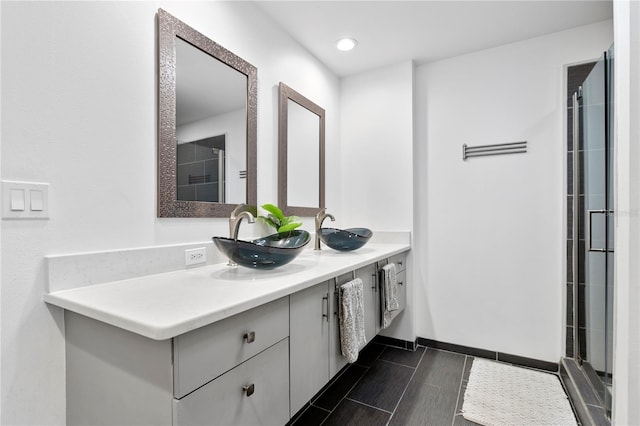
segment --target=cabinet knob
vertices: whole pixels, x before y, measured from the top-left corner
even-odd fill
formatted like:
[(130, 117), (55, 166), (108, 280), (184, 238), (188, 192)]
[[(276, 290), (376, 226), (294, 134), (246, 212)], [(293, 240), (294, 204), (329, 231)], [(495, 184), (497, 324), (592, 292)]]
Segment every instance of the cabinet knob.
[(255, 333), (254, 331), (250, 331), (250, 332), (244, 334), (244, 336), (243, 336), (247, 343), (251, 343), (255, 341)]
[(255, 385), (253, 384), (249, 384), (251, 385), (245, 385), (243, 388), (243, 390), (248, 398), (250, 396), (254, 393), (255, 389)]

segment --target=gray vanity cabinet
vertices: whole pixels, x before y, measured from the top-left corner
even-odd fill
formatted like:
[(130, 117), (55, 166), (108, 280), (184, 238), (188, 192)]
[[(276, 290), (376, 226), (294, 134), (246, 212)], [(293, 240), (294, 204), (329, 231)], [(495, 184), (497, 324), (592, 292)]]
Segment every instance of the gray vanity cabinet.
[(248, 310), (165, 340), (156, 340), (65, 310), (67, 425), (111, 425), (118, 424), (186, 426), (191, 425), (235, 425), (284, 424), (348, 364), (341, 352), (338, 313), (338, 287), (357, 276), (363, 280), (366, 340), (371, 341), (380, 330), (381, 306), (377, 272), (388, 260), (398, 265), (399, 294), (401, 309), (406, 303), (406, 288), (405, 253), (368, 265)]
[(338, 314), (338, 287), (356, 277), (363, 279), (363, 288), (365, 319), (365, 337), (369, 343), (380, 330), (380, 297), (377, 285), (377, 262), (356, 270), (336, 277), (328, 281), (295, 293), (290, 296), (290, 384), (291, 416), (296, 413), (332, 378), (347, 364), (347, 360), (341, 353)]
[(330, 303), (333, 298), (332, 281), (327, 281), (290, 295), (290, 414), (294, 415), (327, 383), (330, 377), (330, 333), (332, 329), (330, 322), (336, 322), (332, 314)]
[(167, 340), (154, 340), (65, 310), (67, 386), (67, 425), (181, 425), (285, 424), (289, 419), (289, 297), (285, 297)]
[(339, 335), (337, 286), (349, 281), (353, 275), (349, 273), (295, 293), (290, 296), (290, 378), (291, 412), (292, 416), (296, 413), (333, 377), (347, 364), (346, 358), (342, 356)]
[(365, 319), (365, 334), (367, 342), (371, 341), (375, 335), (381, 330), (380, 311), (380, 293), (378, 288), (377, 271), (377, 264), (375, 263), (356, 270), (356, 277), (361, 278), (364, 286), (363, 291)]

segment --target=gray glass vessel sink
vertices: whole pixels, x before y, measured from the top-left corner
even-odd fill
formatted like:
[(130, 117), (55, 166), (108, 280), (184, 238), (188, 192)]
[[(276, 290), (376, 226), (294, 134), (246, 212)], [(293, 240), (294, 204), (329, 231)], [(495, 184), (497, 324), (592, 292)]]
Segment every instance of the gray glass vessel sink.
[(320, 228), (319, 235), (320, 240), (326, 244), (330, 248), (340, 251), (352, 251), (364, 246), (374, 233), (371, 230), (366, 228), (351, 228), (342, 230), (333, 228)]
[(257, 269), (273, 269), (286, 264), (290, 262), (298, 256), (310, 240), (310, 235), (307, 231), (301, 230), (294, 230), (286, 232), (274, 234), (251, 241), (236, 240), (223, 237), (212, 237), (213, 241), (218, 248), (231, 260), (242, 266)]

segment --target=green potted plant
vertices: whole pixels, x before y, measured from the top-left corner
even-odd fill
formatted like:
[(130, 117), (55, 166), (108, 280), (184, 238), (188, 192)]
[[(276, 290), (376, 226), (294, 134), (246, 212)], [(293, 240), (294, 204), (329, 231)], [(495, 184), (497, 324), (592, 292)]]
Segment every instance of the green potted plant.
[(278, 233), (289, 232), (301, 226), (303, 224), (298, 216), (285, 216), (280, 208), (272, 204), (264, 204), (260, 207), (268, 212), (268, 215), (258, 217), (271, 227), (275, 228)]

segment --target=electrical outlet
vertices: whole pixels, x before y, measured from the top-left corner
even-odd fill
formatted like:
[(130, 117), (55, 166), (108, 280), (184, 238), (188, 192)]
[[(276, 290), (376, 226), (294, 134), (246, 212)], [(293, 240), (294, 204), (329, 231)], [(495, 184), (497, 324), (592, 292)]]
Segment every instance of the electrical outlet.
[(186, 266), (203, 263), (206, 263), (207, 259), (206, 258), (206, 247), (202, 247), (198, 248), (189, 249), (185, 250), (185, 264)]

